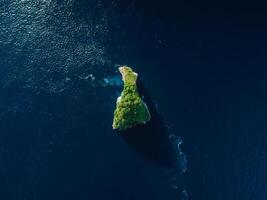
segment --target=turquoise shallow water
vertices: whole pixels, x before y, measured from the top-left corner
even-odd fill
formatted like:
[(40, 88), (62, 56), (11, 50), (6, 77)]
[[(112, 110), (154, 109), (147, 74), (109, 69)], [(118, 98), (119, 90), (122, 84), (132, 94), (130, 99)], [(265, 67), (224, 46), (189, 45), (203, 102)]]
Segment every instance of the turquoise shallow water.
[[(26, 0), (1, 0), (0, 11), (0, 198), (5, 200), (80, 199), (166, 200), (179, 199), (265, 200), (267, 196), (266, 191), (266, 115), (266, 29), (256, 15), (248, 16), (242, 12), (211, 9), (213, 12), (201, 12), (209, 9), (208, 3), (197, 7), (179, 3), (179, 12), (174, 12), (177, 5), (168, 1), (162, 5), (156, 2), (151, 7), (149, 2), (134, 1), (135, 3), (126, 2), (67, 0), (36, 1)], [(152, 121), (146, 125), (134, 128), (121, 135), (111, 129), (115, 101), (123, 88), (117, 67), (123, 64), (131, 65), (139, 74), (138, 86), (142, 97), (147, 103), (152, 112)], [(212, 4), (210, 8), (217, 7)]]

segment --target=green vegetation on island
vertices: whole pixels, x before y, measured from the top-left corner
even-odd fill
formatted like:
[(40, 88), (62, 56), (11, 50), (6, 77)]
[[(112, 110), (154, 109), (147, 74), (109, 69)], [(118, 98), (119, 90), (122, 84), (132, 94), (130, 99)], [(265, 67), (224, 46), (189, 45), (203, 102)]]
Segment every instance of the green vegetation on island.
[(124, 130), (135, 126), (138, 124), (145, 123), (149, 121), (151, 117), (147, 106), (140, 97), (138, 91), (136, 83), (138, 74), (133, 71), (130, 67), (124, 66), (119, 68), (120, 73), (121, 73), (124, 84), (124, 88), (122, 92), (120, 97), (118, 97), (115, 112), (114, 111), (113, 129)]

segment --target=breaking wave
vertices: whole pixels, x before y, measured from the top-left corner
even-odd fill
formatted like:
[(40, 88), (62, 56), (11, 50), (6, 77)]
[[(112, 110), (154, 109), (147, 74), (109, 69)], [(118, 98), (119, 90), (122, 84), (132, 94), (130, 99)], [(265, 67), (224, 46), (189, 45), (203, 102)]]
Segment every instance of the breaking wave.
[(0, 73), (4, 74), (6, 78), (0, 81), (2, 87), (6, 87), (18, 80), (24, 87), (36, 88), (47, 90), (53, 92), (57, 92), (63, 89), (68, 82), (69, 78), (83, 76), (93, 73), (95, 69), (105, 65), (107, 61), (105, 49), (105, 42), (109, 33), (108, 16), (108, 10), (103, 8), (100, 2), (86, 11), (86, 18), (78, 20), (77, 12), (74, 9), (78, 1), (70, 0), (55, 1), (47, 0), (40, 0), (36, 1), (26, 0), (9, 0), (7, 1), (2, 1), (0, 7), (0, 51), (5, 53), (1, 56), (0, 63)]
[[(36, 92), (44, 91), (48, 93), (57, 94), (69, 89), (73, 92), (77, 89), (71, 83), (80, 81), (89, 87), (116, 88), (113, 92), (123, 85), (120, 75), (114, 75), (116, 71), (110, 60), (106, 47), (110, 32), (110, 15), (112, 7), (103, 6), (99, 0), (93, 7), (88, 6), (85, 18), (80, 18), (74, 8), (79, 6), (75, 0), (64, 0), (60, 1), (44, 0), (33, 1), (31, 0), (2, 0), (0, 7), (0, 73), (4, 78), (0, 78), (0, 88), (3, 94), (15, 85), (21, 88), (30, 90)], [(181, 138), (171, 134), (169, 139), (173, 145), (177, 159), (177, 167), (166, 171), (169, 178), (168, 183), (175, 191), (179, 187), (183, 187), (184, 200), (188, 198), (184, 186), (177, 185), (181, 182), (181, 173), (185, 173), (187, 164), (186, 158), (180, 147), (182, 140)], [(2, 96), (0, 108), (0, 119), (7, 113), (22, 113), (26, 110), (30, 110), (33, 103), (31, 93), (17, 92), (17, 96), (21, 97), (14, 100), (3, 101), (8, 98), (0, 93)], [(45, 111), (41, 114), (50, 115), (53, 110)], [(50, 147), (54, 145), (46, 145)]]

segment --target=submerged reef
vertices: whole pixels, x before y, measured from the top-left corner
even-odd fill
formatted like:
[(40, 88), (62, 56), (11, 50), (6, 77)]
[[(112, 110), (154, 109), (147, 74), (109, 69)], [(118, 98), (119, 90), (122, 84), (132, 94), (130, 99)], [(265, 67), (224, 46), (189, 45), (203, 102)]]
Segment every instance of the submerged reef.
[(133, 71), (130, 67), (124, 66), (119, 68), (120, 73), (121, 73), (124, 84), (124, 87), (120, 97), (118, 97), (114, 114), (113, 126), (112, 124), (113, 129), (124, 130), (131, 128), (139, 124), (144, 124), (150, 120), (151, 116), (147, 106), (144, 101), (140, 98), (138, 91), (136, 82), (137, 80), (138, 74)]

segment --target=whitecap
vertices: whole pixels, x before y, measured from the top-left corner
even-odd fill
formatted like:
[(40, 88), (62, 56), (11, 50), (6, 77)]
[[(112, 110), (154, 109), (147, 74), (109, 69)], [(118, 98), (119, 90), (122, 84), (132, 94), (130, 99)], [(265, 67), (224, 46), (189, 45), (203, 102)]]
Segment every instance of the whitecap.
[(108, 76), (102, 79), (100, 82), (102, 86), (122, 86), (123, 84), (123, 80), (122, 82), (121, 76), (117, 75), (115, 76)]

